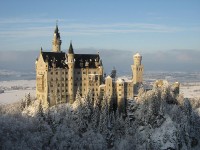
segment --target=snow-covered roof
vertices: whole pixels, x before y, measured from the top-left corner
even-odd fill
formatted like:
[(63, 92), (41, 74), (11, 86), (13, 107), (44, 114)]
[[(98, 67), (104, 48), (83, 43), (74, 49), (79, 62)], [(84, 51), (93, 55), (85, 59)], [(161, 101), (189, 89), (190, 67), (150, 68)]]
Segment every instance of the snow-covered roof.
[(118, 78), (116, 82), (121, 82), (119, 83), (124, 82), (124, 80), (120, 78)]
[(138, 53), (137, 53), (133, 56), (136, 57), (140, 57), (142, 56)]
[(112, 78), (108, 75), (106, 78), (107, 79), (108, 78)]
[(100, 88), (105, 87), (105, 84), (102, 84), (98, 87)]
[(132, 82), (131, 76), (121, 76), (116, 79), (120, 79), (124, 81), (122, 82)]

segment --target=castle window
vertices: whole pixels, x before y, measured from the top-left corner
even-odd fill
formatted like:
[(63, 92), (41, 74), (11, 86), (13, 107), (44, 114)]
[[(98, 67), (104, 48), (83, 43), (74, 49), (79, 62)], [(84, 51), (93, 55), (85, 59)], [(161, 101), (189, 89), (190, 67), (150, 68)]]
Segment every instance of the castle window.
[(64, 86), (63, 82), (62, 84), (62, 88)]
[(98, 80), (98, 76), (95, 76), (95, 80)]
[(93, 73), (96, 74), (96, 72)]
[(83, 70), (83, 74), (85, 74), (85, 72)]
[(51, 72), (51, 75), (53, 75), (53, 72)]
[(58, 72), (56, 72), (56, 74), (57, 76)]

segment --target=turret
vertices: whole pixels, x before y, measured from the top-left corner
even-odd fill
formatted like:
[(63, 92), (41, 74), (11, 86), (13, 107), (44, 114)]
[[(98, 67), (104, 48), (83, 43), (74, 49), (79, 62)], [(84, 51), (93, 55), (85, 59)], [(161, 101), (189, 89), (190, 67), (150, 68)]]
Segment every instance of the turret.
[(52, 45), (52, 51), (55, 52), (60, 52), (61, 50), (61, 45), (62, 41), (60, 39), (60, 35), (57, 23), (56, 25), (56, 29), (55, 27), (53, 38)]
[(72, 44), (72, 42), (70, 42), (70, 44), (67, 55), (68, 57), (68, 64), (73, 64), (74, 62), (74, 52)]
[(68, 64), (67, 62), (69, 68), (68, 77), (69, 82), (68, 86), (69, 98), (69, 102), (72, 103), (73, 103), (74, 99), (74, 53), (72, 43), (71, 41), (70, 44), (68, 51), (67, 57), (68, 61), (67, 60)]
[(139, 53), (137, 53), (133, 56), (134, 64), (137, 65), (141, 65), (142, 57)]
[(143, 82), (143, 72), (144, 68), (142, 64), (141, 65), (142, 57), (139, 53), (137, 53), (133, 56), (134, 64), (130, 67), (132, 67), (133, 75), (133, 79), (132, 79), (134, 84), (138, 84), (139, 82), (139, 84)]

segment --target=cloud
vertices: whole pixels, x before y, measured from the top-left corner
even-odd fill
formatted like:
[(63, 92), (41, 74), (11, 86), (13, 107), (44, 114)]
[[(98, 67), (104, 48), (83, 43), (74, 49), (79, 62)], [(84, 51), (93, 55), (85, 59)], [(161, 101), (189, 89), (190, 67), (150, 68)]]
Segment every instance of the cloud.
[[(200, 57), (200, 50), (194, 50), (188, 49), (186, 50), (176, 50), (160, 51), (148, 53), (145, 53), (141, 52), (141, 53), (143, 57), (142, 63), (144, 64), (145, 71), (176, 71), (174, 72), (180, 71), (184, 72), (191, 71), (196, 71), (200, 72), (200, 67), (199, 69), (200, 63), (199, 59)], [(119, 75), (124, 75), (131, 74), (131, 66), (133, 63), (133, 57), (132, 57), (136, 52), (129, 51), (115, 50), (117, 49), (102, 50), (91, 48), (88, 48), (84, 49), (75, 49), (75, 53), (97, 53), (99, 50), (101, 58), (103, 61), (104, 68), (106, 73), (109, 74), (112, 68), (114, 67), (116, 68)], [(35, 60), (38, 56), (40, 51), (0, 51), (0, 69), (6, 69), (18, 71), (23, 70), (34, 71), (35, 67)]]
[[(181, 32), (185, 30), (184, 28), (160, 24), (140, 23), (109, 23), (105, 24), (99, 23), (100, 24), (94, 23), (73, 23), (78, 21), (73, 20), (68, 20), (60, 18), (58, 19), (61, 24), (59, 27), (63, 30), (62, 34), (73, 35), (99, 35), (112, 34), (116, 34), (123, 33), (121, 34), (138, 33), (164, 33)], [(56, 19), (52, 18), (1, 18), (0, 21), (0, 38), (11, 37), (25, 37), (23, 38), (30, 37), (34, 37), (49, 36), (50, 32), (51, 34), (54, 27), (50, 25), (55, 25)]]
[[(175, 49), (174, 50), (162, 51), (155, 52), (149, 53), (144, 53), (143, 59), (145, 64), (147, 64), (148, 68), (148, 70), (159, 70), (180, 71), (200, 71), (200, 67), (199, 69), (200, 63), (199, 59), (200, 55), (200, 50), (186, 49), (178, 49), (180, 50)], [(160, 58), (158, 57), (161, 53), (162, 54)]]
[(81, 33), (102, 34), (103, 34), (128, 33), (147, 32), (145, 33), (152, 32), (156, 33), (173, 32), (179, 32), (183, 30), (182, 28), (178, 27), (174, 27), (163, 25), (156, 24), (140, 23), (113, 23), (109, 24), (69, 24), (63, 28), (66, 29)]

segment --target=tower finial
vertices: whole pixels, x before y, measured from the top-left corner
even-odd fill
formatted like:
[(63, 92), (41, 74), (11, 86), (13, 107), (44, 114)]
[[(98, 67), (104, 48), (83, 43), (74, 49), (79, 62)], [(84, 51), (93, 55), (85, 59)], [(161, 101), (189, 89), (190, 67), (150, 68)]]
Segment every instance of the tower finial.
[(42, 46), (40, 51), (42, 54), (42, 50), (43, 51)]
[(58, 34), (58, 20), (56, 20), (56, 27), (54, 33)]

